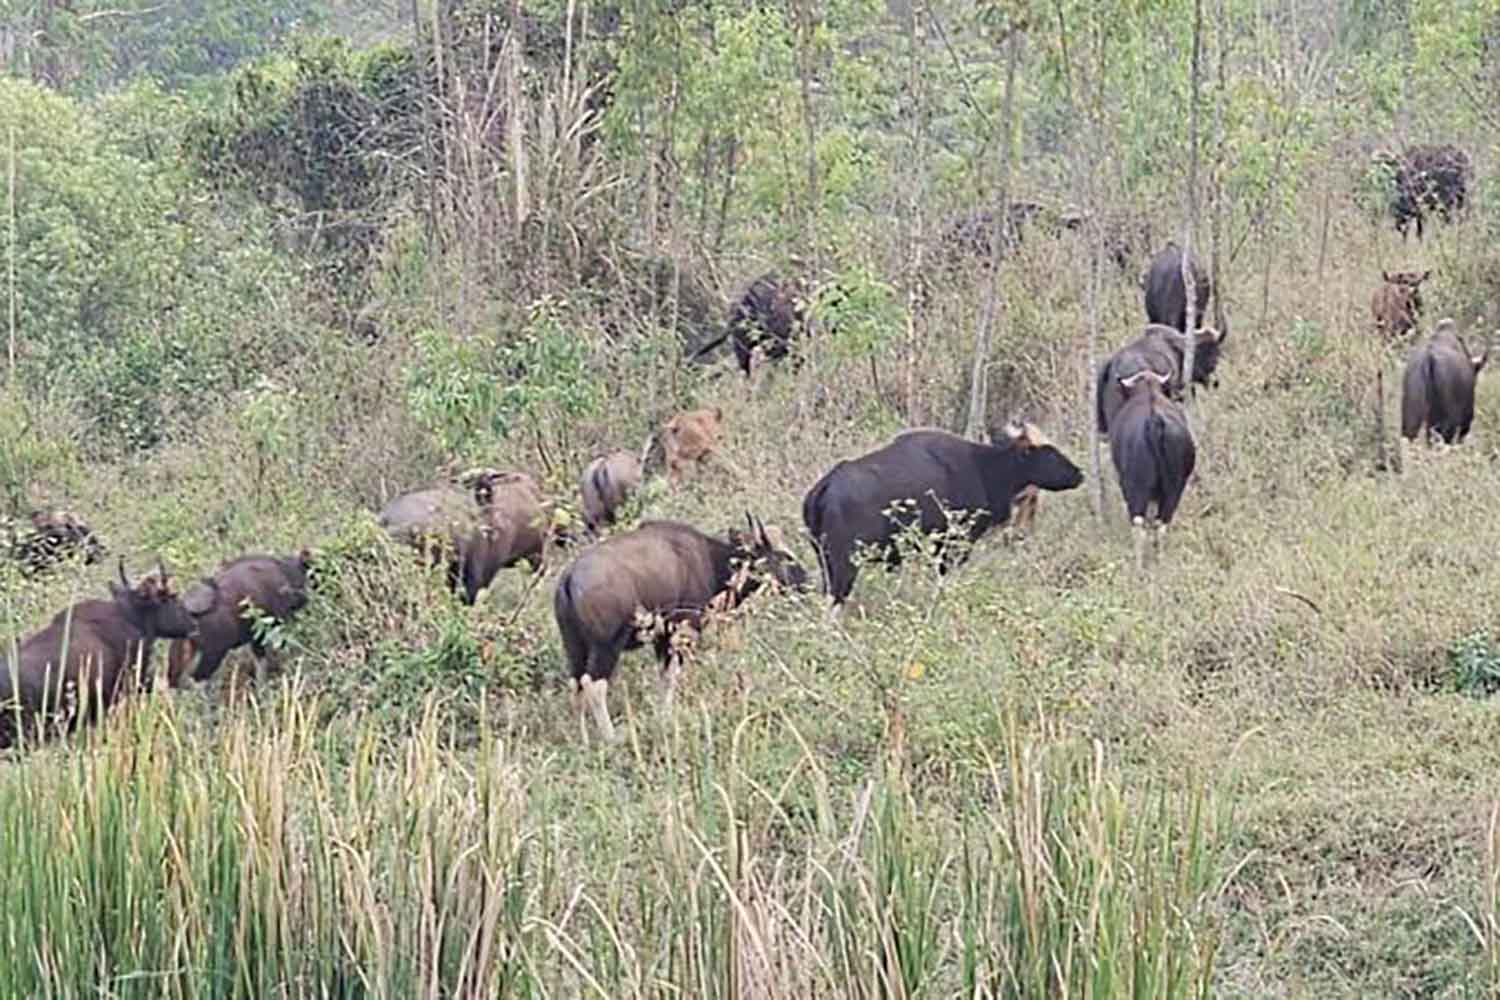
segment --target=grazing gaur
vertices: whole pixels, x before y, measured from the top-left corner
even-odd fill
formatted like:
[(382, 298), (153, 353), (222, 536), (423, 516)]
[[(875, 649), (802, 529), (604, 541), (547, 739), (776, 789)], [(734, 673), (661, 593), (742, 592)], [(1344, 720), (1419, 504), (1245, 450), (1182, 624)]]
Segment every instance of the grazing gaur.
[[(1108, 435), (1115, 415), (1124, 404), (1126, 395), (1120, 386), (1120, 380), (1145, 370), (1153, 371), (1167, 378), (1166, 391), (1171, 398), (1181, 398), (1183, 390), (1182, 373), (1188, 341), (1187, 335), (1174, 328), (1150, 323), (1140, 337), (1118, 351), (1099, 368), (1096, 391), (1096, 426), (1100, 435)], [(1192, 383), (1213, 387), (1217, 385), (1216, 372), (1226, 332), (1204, 327), (1197, 330)]]
[(664, 704), (669, 707), (679, 654), (673, 640), (677, 627), (684, 622), (698, 628), (707, 608), (729, 608), (753, 593), (767, 575), (781, 585), (801, 589), (808, 575), (781, 543), (778, 534), (747, 513), (748, 534), (731, 529), (726, 540), (711, 537), (684, 523), (651, 520), (631, 531), (613, 536), (582, 553), (561, 575), (554, 596), (554, 612), (574, 684), (575, 711), (587, 707), (604, 739), (616, 739), (606, 704), (608, 685), (622, 652), (643, 645), (638, 614), (660, 618), (651, 641), (662, 669)]
[(680, 483), (685, 472), (710, 463), (722, 465), (735, 476), (741, 476), (739, 470), (723, 456), (718, 446), (723, 423), (723, 408), (715, 407), (681, 412), (670, 419), (663, 427), (659, 437), (667, 467), (669, 481), (674, 487)]
[(1182, 407), (1165, 395), (1168, 378), (1147, 369), (1120, 380), (1126, 402), (1113, 419), (1110, 432), (1110, 452), (1135, 535), (1137, 565), (1145, 564), (1147, 527), (1150, 506), (1155, 505), (1155, 546), (1159, 546), (1180, 502), (1196, 460), (1195, 446)]
[(252, 621), (246, 617), (246, 604), (284, 624), (307, 604), (307, 581), (311, 555), (306, 548), (294, 556), (250, 555), (222, 564), (215, 574), (188, 587), (182, 595), (182, 604), (197, 622), (197, 636), (174, 640), (168, 650), (168, 675), (172, 688), (185, 687), (187, 667), (198, 653), (198, 666), (192, 671), (191, 680), (199, 683), (210, 679), (230, 650), (249, 643), (256, 658), (258, 675), (270, 651), (258, 640)]
[(1463, 210), (1466, 204), (1471, 165), (1468, 155), (1452, 144), (1411, 146), (1398, 157), (1387, 151), (1376, 152), (1374, 159), (1390, 174), (1392, 191), (1389, 208), (1397, 230), (1406, 239), (1409, 225), (1415, 221), (1417, 239), (1423, 239), (1424, 218), (1428, 212), (1437, 212), (1444, 222), (1449, 222), (1454, 214)]
[[(976, 259), (986, 266), (1000, 259), (1024, 242), (1024, 229), (1036, 218), (1044, 213), (1044, 206), (1031, 201), (1010, 201), (1007, 207), (1005, 222), (1000, 231), (1000, 246), (997, 253), (994, 243), (996, 224), (999, 214), (997, 209), (975, 211), (952, 219), (938, 237), (939, 256), (950, 268), (969, 258)], [(1058, 228), (1069, 228), (1066, 220), (1059, 220)]]
[(1382, 284), (1372, 296), (1371, 306), (1377, 330), (1389, 338), (1403, 337), (1415, 328), (1422, 308), (1419, 286), (1431, 276), (1431, 270), (1420, 272), (1382, 272)]
[[(1185, 332), (1187, 327), (1187, 296), (1182, 274), (1183, 250), (1174, 242), (1169, 242), (1152, 262), (1145, 282), (1145, 307), (1149, 323), (1163, 325)], [(1194, 276), (1195, 292), (1195, 327), (1206, 326), (1205, 312), (1212, 292), (1209, 278), (1203, 271), (1196, 256), (1189, 254), (1189, 265)]]
[(706, 340), (695, 349), (688, 360), (695, 361), (729, 339), (740, 368), (746, 376), (750, 376), (755, 349), (761, 348), (767, 361), (775, 361), (787, 356), (793, 339), (807, 329), (808, 292), (799, 278), (784, 279), (774, 271), (756, 278), (731, 308), (727, 322), (722, 332)]
[(156, 639), (192, 637), (197, 626), (177, 595), (164, 567), (130, 585), (121, 559), (119, 583), (110, 582), (111, 600), (86, 599), (57, 614), (45, 628), (21, 642), (13, 657), (9, 646), (0, 646), (0, 749), (20, 741), (35, 724), (60, 716), (69, 732), (81, 721), (94, 723), (103, 711), (132, 690), (148, 688), (152, 680), (149, 670), (152, 647)]
[[(874, 546), (887, 567), (900, 564), (896, 534), (912, 525), (927, 536), (946, 532), (949, 520), (943, 508), (972, 512), (967, 531), (970, 543), (1009, 519), (1015, 499), (1028, 485), (1051, 491), (1071, 490), (1083, 482), (1083, 473), (1033, 426), (1011, 426), (992, 445), (977, 443), (940, 429), (904, 431), (883, 447), (855, 459), (839, 462), (810, 489), (803, 502), (804, 523), (820, 554), (827, 591), (836, 608), (847, 599), (858, 571), (853, 560), (858, 543)], [(966, 557), (942, 550), (939, 569), (945, 571)], [(893, 503), (907, 508), (890, 512)]]
[(391, 501), (380, 514), (380, 523), (397, 541), (406, 542), (436, 561), (446, 551), (449, 586), (460, 592), (465, 604), (473, 605), (479, 592), (491, 583), (498, 571), (528, 559), (539, 571), (546, 543), (551, 534), (550, 515), (537, 483), (526, 473), (483, 470), (472, 476), (472, 493), (448, 485), (408, 493)]
[(585, 469), (579, 481), (585, 522), (589, 530), (597, 533), (602, 526), (614, 524), (619, 510), (629, 497), (639, 489), (642, 479), (641, 463), (633, 453), (621, 450), (595, 458)]
[(1434, 431), (1445, 444), (1461, 443), (1470, 430), (1474, 414), (1475, 388), (1478, 374), (1486, 362), (1489, 351), (1488, 341), (1480, 355), (1471, 356), (1459, 337), (1453, 319), (1445, 318), (1439, 322), (1429, 338), (1409, 353), (1404, 374), (1402, 397), (1402, 436), (1412, 442), (1425, 428), (1424, 441), (1430, 443)]
[(34, 510), (29, 514), (29, 528), (10, 522), (5, 518), (0, 518), (0, 524), (5, 527), (3, 534), (10, 557), (20, 564), (22, 575), (30, 576), (43, 572), (77, 552), (81, 554), (84, 564), (94, 564), (106, 554), (106, 549), (98, 537), (86, 523), (69, 512)]

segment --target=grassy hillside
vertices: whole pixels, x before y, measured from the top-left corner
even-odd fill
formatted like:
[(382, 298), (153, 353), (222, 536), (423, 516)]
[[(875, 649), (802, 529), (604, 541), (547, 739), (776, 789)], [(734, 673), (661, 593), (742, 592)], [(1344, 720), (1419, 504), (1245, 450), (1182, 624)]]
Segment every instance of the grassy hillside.
[[(1159, 566), (1138, 571), (1106, 449), (1103, 511), (1085, 488), (1045, 498), (1031, 538), (989, 537), (962, 571), (944, 578), (924, 563), (860, 576), (851, 613), (830, 624), (821, 595), (761, 595), (705, 632), (669, 719), (656, 712), (650, 656), (628, 653), (610, 697), (625, 742), (604, 748), (580, 738), (550, 604), (564, 551), (536, 579), (510, 569), (469, 609), (382, 537), (373, 517), (387, 499), (472, 463), (524, 469), (576, 509), (576, 475), (603, 448), (636, 447), (676, 409), (722, 406), (729, 457), (745, 477), (714, 470), (670, 491), (657, 466), (636, 512), (722, 531), (751, 511), (782, 528), (807, 567), (816, 562), (799, 524), (802, 493), (835, 461), (870, 450), (913, 422), (961, 428), (988, 277), (981, 270), (934, 279), (928, 309), (907, 324), (908, 244), (878, 206), (898, 203), (906, 167), (894, 130), (859, 131), (850, 112), (833, 123), (854, 137), (848, 207), (823, 215), (822, 265), (864, 295), (852, 319), (789, 365), (744, 381), (728, 367), (678, 364), (680, 328), (630, 297), (657, 251), (612, 231), (594, 247), (616, 268), (612, 286), (527, 228), (503, 246), (475, 242), (455, 193), (449, 231), (424, 235), (423, 189), (396, 188), (353, 294), (323, 246), (261, 205), (156, 174), (142, 221), (173, 209), (183, 260), (171, 311), (140, 305), (72, 356), (0, 389), (0, 467), (9, 496), (72, 507), (137, 571), (158, 554), (185, 580), (244, 552), (319, 549), (319, 588), (301, 618), (277, 631), (285, 670), (248, 692), (237, 652), (207, 689), (141, 698), (80, 739), (0, 759), (0, 993), (7, 996), (568, 997), (1480, 997), (1500, 990), (1500, 836), (1497, 590), (1500, 380), (1481, 374), (1474, 434), (1460, 449), (1394, 454), (1403, 349), (1377, 339), (1368, 309), (1381, 269), (1432, 268), (1422, 329), (1451, 314), (1472, 341), (1500, 335), (1492, 133), (1475, 128), (1476, 205), (1465, 221), (1406, 244), (1356, 196), (1364, 161), (1333, 148), (1309, 150), (1302, 182), (1286, 181), (1275, 224), (1253, 224), (1247, 194), (1222, 263), (1228, 325), (1219, 383), (1192, 404), (1199, 465)], [(1082, 234), (1035, 233), (1000, 269), (988, 421), (1027, 415), (1086, 469), (1092, 444), (1088, 252)], [(748, 118), (751, 151), (721, 254), (693, 242), (694, 213), (668, 203), (661, 231), (716, 310), (759, 272), (806, 249), (794, 215), (752, 211), (796, 194)], [(29, 580), (0, 564), (0, 636), (25, 636), (73, 599), (102, 592), (113, 562)], [(1031, 93), (1015, 191), (1061, 203), (1078, 159), (1049, 146)], [(607, 145), (613, 188), (579, 202), (578, 232), (597, 236), (609, 211), (642, 213), (643, 155)], [(1143, 320), (1135, 263), (1101, 271), (1096, 316), (1109, 350), (1134, 337)], [(976, 205), (935, 154), (925, 225)], [(123, 384), (146, 433), (105, 440), (105, 395)], [(198, 351), (170, 380), (134, 382), (178, 339)], [(182, 109), (128, 119), (175, 151)], [(1147, 191), (1131, 202), (1179, 231), (1174, 198)], [(378, 337), (351, 332), (349, 297), (370, 303)], [(868, 183), (889, 201), (860, 205)]]

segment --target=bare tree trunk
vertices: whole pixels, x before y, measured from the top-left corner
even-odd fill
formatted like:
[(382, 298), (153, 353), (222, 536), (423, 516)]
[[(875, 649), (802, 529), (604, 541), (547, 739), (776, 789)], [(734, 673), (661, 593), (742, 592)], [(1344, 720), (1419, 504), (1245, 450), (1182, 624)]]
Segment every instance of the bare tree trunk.
[(812, 0), (799, 0), (796, 4), (799, 40), (798, 51), (799, 72), (806, 147), (806, 173), (807, 199), (804, 208), (804, 235), (807, 242), (807, 259), (816, 274), (819, 270), (819, 247), (816, 228), (819, 200), (819, 184), (817, 164), (817, 133), (814, 102), (812, 92), (814, 25), (813, 21)]
[[(428, 186), (428, 200), (426, 226), (429, 261), (440, 261), (439, 204), (439, 176), (435, 146), (438, 125), (435, 113), (442, 91), (442, 66), (440, 48), (435, 34), (433, 40), (436, 75), (432, 93), (424, 95), (424, 111), (423, 148)], [(445, 281), (440, 273), (430, 284), (435, 295), (436, 311), (441, 320), (447, 320), (444, 291)], [(412, 22), (416, 50), (420, 52), (424, 42), (421, 36), (423, 22), (418, 0), (411, 0)], [(433, 28), (435, 33), (437, 14), (435, 8)]]
[(1194, 333), (1198, 327), (1196, 300), (1197, 284), (1192, 266), (1192, 256), (1199, 219), (1198, 175), (1199, 159), (1199, 102), (1201, 82), (1202, 14), (1202, 0), (1195, 0), (1191, 73), (1189, 124), (1188, 218), (1185, 230), (1181, 266), (1181, 271), (1186, 297), (1186, 348), (1184, 359), (1183, 384), (1185, 388), (1185, 410), (1190, 410), (1191, 388), (1196, 350), (1196, 337)]
[(905, 419), (910, 426), (921, 423), (917, 386), (917, 374), (920, 369), (921, 330), (919, 326), (919, 313), (926, 314), (923, 300), (923, 253), (925, 240), (922, 211), (925, 199), (927, 116), (926, 91), (924, 87), (925, 35), (923, 28), (924, 0), (911, 0), (907, 13), (907, 35), (909, 54), (908, 90), (911, 96), (913, 117), (911, 174), (909, 182), (907, 213), (908, 228), (907, 255), (907, 314), (904, 375)]
[(1007, 39), (1007, 63), (1002, 115), (999, 199), (991, 239), (990, 279), (975, 339), (970, 381), (969, 408), (964, 435), (974, 440), (981, 434), (987, 413), (987, 368), (992, 332), (1000, 306), (999, 289), (1000, 261), (1008, 234), (1009, 201), (1014, 113), (1014, 86), (1021, 30), (1020, 26), (1012, 26)]
[(520, 82), (524, 69), (526, 35), (524, 17), (521, 0), (512, 0), (510, 17), (511, 49), (507, 67), (506, 84), (508, 111), (507, 118), (508, 146), (512, 180), (514, 224), (519, 232), (527, 217), (529, 200), (527, 194), (528, 170), (525, 146), (525, 124), (521, 97)]
[(9, 234), (7, 262), (8, 274), (8, 364), (9, 380), (13, 385), (16, 377), (17, 339), (17, 298), (15, 261), (19, 249), (17, 244), (16, 181), (16, 155), (15, 126), (9, 128), (8, 154), (8, 224)]
[(1227, 95), (1229, 25), (1226, 0), (1218, 0), (1217, 11), (1216, 43), (1218, 48), (1214, 127), (1212, 141), (1215, 152), (1212, 183), (1212, 190), (1210, 287), (1212, 291), (1215, 327), (1221, 334), (1227, 331), (1227, 323), (1224, 307), (1225, 294), (1222, 246), (1224, 216), (1223, 193), (1223, 172), (1227, 146), (1224, 133), (1224, 119)]

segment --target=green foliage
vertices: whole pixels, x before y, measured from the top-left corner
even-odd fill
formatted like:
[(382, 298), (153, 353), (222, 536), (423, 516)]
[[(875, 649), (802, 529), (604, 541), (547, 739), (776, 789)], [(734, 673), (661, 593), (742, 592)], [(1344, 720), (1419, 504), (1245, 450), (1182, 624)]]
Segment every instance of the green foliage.
[(65, 428), (46, 425), (42, 403), (28, 399), (19, 383), (11, 382), (0, 388), (0, 514), (22, 515), (39, 499), (31, 495), (32, 485), (44, 482), (70, 482), (76, 478), (80, 465), (77, 443)]
[(857, 266), (841, 272), (820, 287), (811, 308), (812, 320), (833, 332), (832, 343), (841, 357), (861, 359), (879, 352), (881, 348), (905, 331), (905, 315), (892, 285), (867, 269)]
[(266, 283), (294, 285), (269, 250), (229, 236), (203, 206), (191, 181), (160, 147), (174, 143), (187, 108), (148, 86), (117, 96), (94, 112), (28, 84), (0, 80), (0, 133), (15, 129), (17, 206), (14, 246), (9, 225), (0, 227), (0, 254), (15, 259), (21, 373), (30, 386), (80, 399), (92, 428), (87, 442), (95, 453), (117, 447), (150, 447), (166, 437), (172, 426), (205, 412), (218, 394), (235, 387), (243, 372), (242, 355), (265, 319), (247, 321), (248, 303), (262, 299)]
[(407, 399), (414, 419), (438, 439), (445, 453), (474, 456), (484, 433), (489, 430), (497, 412), (499, 395), (489, 347), (472, 338), (461, 337), (444, 331), (425, 329), (415, 333), (417, 360), (407, 375)]
[(568, 422), (592, 416), (606, 397), (591, 365), (587, 343), (572, 330), (562, 304), (546, 298), (531, 305), (528, 320), (518, 339), (499, 353), (498, 366), (506, 383), (499, 391), (493, 426), (500, 435), (508, 437), (520, 430), (564, 436)]
[(87, 93), (140, 78), (153, 78), (172, 88), (221, 73), (240, 62), (269, 52), (294, 31), (318, 25), (328, 4), (317, 0), (178, 0), (170, 5), (146, 0), (81, 0), (65, 4), (36, 2), (21, 20), (32, 42), (21, 49), (32, 78), (58, 89)]
[(1500, 646), (1488, 631), (1468, 633), (1455, 640), (1446, 651), (1454, 690), (1477, 697), (1486, 697), (1500, 690)]
[(218, 109), (195, 120), (185, 144), (200, 174), (221, 190), (250, 195), (298, 229), (323, 272), (323, 280), (336, 292), (359, 288), (384, 217), (394, 198), (418, 176), (407, 154), (421, 143), (423, 71), (409, 49), (391, 44), (355, 52), (338, 38), (305, 38), (294, 42), (283, 55), (241, 68), (231, 77), (229, 98)]

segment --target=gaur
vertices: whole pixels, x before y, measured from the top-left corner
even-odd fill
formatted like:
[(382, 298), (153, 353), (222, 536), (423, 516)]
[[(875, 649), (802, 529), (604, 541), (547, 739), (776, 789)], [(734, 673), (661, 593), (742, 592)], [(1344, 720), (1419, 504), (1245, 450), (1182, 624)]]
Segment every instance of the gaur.
[(1431, 276), (1431, 270), (1420, 272), (1382, 272), (1382, 283), (1372, 296), (1371, 307), (1377, 329), (1388, 337), (1393, 338), (1404, 336), (1416, 327), (1422, 308), (1420, 285)]
[(1126, 402), (1112, 420), (1110, 432), (1110, 452), (1134, 532), (1137, 564), (1145, 565), (1147, 528), (1154, 504), (1156, 529), (1153, 545), (1159, 546), (1177, 509), (1196, 462), (1196, 450), (1182, 406), (1165, 396), (1166, 377), (1146, 369), (1120, 381)]
[(23, 739), (34, 726), (60, 716), (70, 732), (80, 721), (94, 723), (104, 710), (131, 691), (150, 687), (150, 655), (156, 638), (182, 638), (194, 635), (197, 625), (180, 600), (165, 569), (159, 563), (156, 574), (145, 576), (132, 586), (126, 577), (122, 558), (118, 583), (110, 582), (110, 600), (85, 599), (58, 613), (45, 628), (22, 641), (18, 647), (0, 646), (0, 749)]
[(1461, 443), (1470, 431), (1474, 415), (1477, 375), (1486, 363), (1489, 347), (1488, 341), (1480, 355), (1471, 356), (1459, 337), (1453, 319), (1445, 318), (1439, 322), (1429, 338), (1410, 352), (1405, 367), (1402, 395), (1402, 436), (1412, 442), (1425, 429), (1424, 440), (1429, 444), (1434, 431), (1445, 444)]
[(525, 473), (485, 470), (476, 475), (472, 492), (447, 485), (408, 493), (391, 501), (380, 514), (380, 524), (397, 540), (410, 544), (436, 561), (445, 552), (449, 586), (460, 593), (465, 604), (474, 604), (480, 591), (490, 584), (499, 570), (527, 560), (540, 569), (547, 539), (551, 536), (550, 515), (537, 483)]
[(604, 526), (614, 524), (620, 507), (641, 487), (642, 471), (639, 459), (631, 452), (620, 450), (595, 458), (585, 469), (580, 479), (580, 490), (585, 523), (591, 531), (597, 532)]
[[(857, 544), (873, 545), (888, 567), (901, 561), (895, 537), (910, 524), (926, 535), (942, 534), (949, 527), (945, 509), (971, 512), (968, 533), (970, 543), (1009, 518), (1014, 500), (1028, 485), (1051, 491), (1073, 490), (1083, 482), (1083, 473), (1033, 426), (1008, 428), (996, 444), (979, 444), (943, 430), (921, 429), (904, 432), (876, 451), (836, 464), (806, 493), (802, 513), (807, 530), (819, 551), (827, 590), (836, 608), (848, 597), (857, 573), (854, 557)], [(940, 567), (944, 571), (964, 557), (942, 551)], [(893, 504), (906, 509), (892, 511)]]
[[(1167, 326), (1183, 332), (1187, 330), (1187, 296), (1182, 274), (1183, 251), (1175, 242), (1169, 242), (1153, 261), (1149, 269), (1145, 286), (1145, 307), (1149, 323)], [(1209, 278), (1203, 271), (1196, 256), (1189, 255), (1189, 266), (1194, 277), (1195, 327), (1206, 326), (1206, 311), (1212, 290)]]
[(670, 705), (678, 657), (672, 638), (681, 622), (698, 628), (707, 609), (733, 606), (756, 590), (767, 575), (781, 585), (801, 589), (807, 575), (773, 532), (747, 513), (748, 534), (731, 529), (726, 540), (709, 536), (684, 523), (650, 520), (631, 531), (615, 535), (584, 551), (561, 575), (554, 596), (554, 613), (574, 684), (575, 709), (581, 714), (586, 707), (603, 739), (616, 739), (606, 703), (608, 686), (622, 652), (643, 645), (638, 617), (642, 613), (662, 618), (651, 641), (662, 669), (665, 705)]
[(197, 621), (197, 635), (191, 639), (178, 639), (169, 646), (168, 675), (173, 687), (184, 686), (186, 671), (195, 653), (200, 656), (190, 679), (198, 683), (210, 679), (230, 650), (249, 643), (259, 664), (263, 664), (269, 653), (256, 634), (252, 620), (246, 616), (246, 604), (284, 624), (306, 605), (310, 553), (305, 549), (294, 556), (248, 555), (224, 564), (213, 574), (188, 587), (182, 596), (182, 604)]
[[(1114, 415), (1124, 403), (1125, 396), (1119, 381), (1145, 369), (1166, 377), (1166, 391), (1170, 398), (1182, 398), (1183, 370), (1188, 341), (1187, 335), (1173, 328), (1153, 323), (1146, 327), (1142, 335), (1115, 353), (1099, 368), (1096, 390), (1096, 428), (1101, 435), (1108, 435)], [(1196, 332), (1192, 383), (1211, 386), (1217, 384), (1216, 373), (1226, 332), (1204, 327)]]

